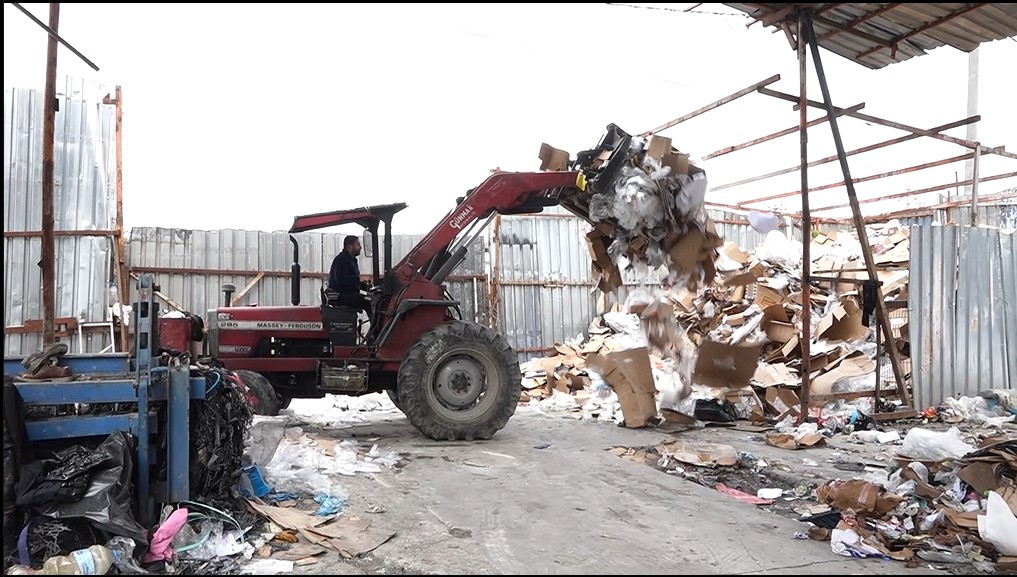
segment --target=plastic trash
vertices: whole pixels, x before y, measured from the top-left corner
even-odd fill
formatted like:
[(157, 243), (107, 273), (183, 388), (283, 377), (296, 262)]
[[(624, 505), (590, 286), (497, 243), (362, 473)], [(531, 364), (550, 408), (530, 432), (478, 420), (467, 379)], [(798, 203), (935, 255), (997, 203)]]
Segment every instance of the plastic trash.
[(238, 554), (243, 554), (246, 558), (250, 558), (254, 551), (253, 546), (245, 541), (247, 530), (235, 529), (224, 531), (222, 521), (204, 521), (199, 523), (200, 533), (194, 543), (186, 551), (182, 550), (178, 551), (182, 557), (193, 559), (210, 559), (220, 557), (231, 557)]
[(762, 499), (767, 499), (772, 500), (780, 498), (783, 494), (783, 490), (779, 488), (762, 488), (757, 491), (756, 496)]
[(346, 499), (342, 497), (320, 494), (315, 497), (315, 502), (319, 504), (319, 507), (316, 514), (320, 516), (324, 516), (333, 515), (339, 513), (345, 505)]
[(86, 549), (77, 550), (67, 555), (54, 556), (45, 560), (41, 571), (36, 574), (44, 575), (106, 575), (114, 564), (113, 552), (108, 548), (102, 545), (94, 545)]
[(778, 231), (771, 231), (766, 236), (761, 246), (756, 249), (756, 257), (761, 260), (793, 270), (797, 269), (801, 260), (801, 246), (797, 241), (793, 242), (788, 240), (787, 236)]
[(976, 448), (962, 440), (960, 429), (953, 427), (947, 431), (941, 432), (918, 428), (911, 429), (904, 438), (903, 444), (899, 450), (899, 455), (923, 461), (940, 461), (948, 459), (960, 459)]
[(979, 534), (986, 541), (990, 542), (999, 553), (1010, 556), (1017, 556), (1017, 519), (1005, 500), (995, 491), (989, 491), (988, 502), (985, 515), (979, 515), (977, 519)]
[(883, 553), (874, 547), (865, 543), (859, 535), (852, 529), (836, 529), (831, 530), (831, 550), (835, 553), (843, 556), (856, 558), (871, 557), (882, 557)]
[(762, 212), (753, 210), (749, 212), (747, 218), (751, 227), (761, 234), (765, 234), (780, 229), (780, 217), (770, 212)]
[(272, 492), (271, 487), (266, 483), (258, 466), (252, 464), (242, 468), (244, 474), (240, 479), (240, 489), (244, 496), (253, 496), (257, 498), (262, 498)]
[(173, 540), (176, 535), (187, 522), (188, 514), (188, 509), (184, 508), (180, 508), (175, 511), (158, 527), (153, 536), (148, 551), (145, 556), (145, 562), (150, 563), (162, 560), (167, 561), (172, 560), (173, 552), (171, 546)]
[(241, 568), (241, 574), (248, 575), (274, 575), (288, 573), (292, 573), (294, 566), (294, 561), (274, 559), (260, 559), (246, 565)]

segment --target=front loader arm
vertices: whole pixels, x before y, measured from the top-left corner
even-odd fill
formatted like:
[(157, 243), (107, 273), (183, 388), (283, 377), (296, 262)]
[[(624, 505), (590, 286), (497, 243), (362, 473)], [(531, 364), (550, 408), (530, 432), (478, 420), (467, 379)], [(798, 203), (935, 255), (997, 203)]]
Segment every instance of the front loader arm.
[(493, 174), (469, 194), (416, 245), (394, 268), (397, 281), (402, 285), (408, 284), (418, 271), (440, 253), (448, 249), (451, 242), (466, 228), (476, 220), (486, 218), (495, 212), (502, 214), (518, 212), (530, 203), (545, 206), (558, 204), (558, 194), (566, 190), (576, 191), (585, 189), (585, 177), (581, 171), (565, 171), (561, 172), (501, 172)]

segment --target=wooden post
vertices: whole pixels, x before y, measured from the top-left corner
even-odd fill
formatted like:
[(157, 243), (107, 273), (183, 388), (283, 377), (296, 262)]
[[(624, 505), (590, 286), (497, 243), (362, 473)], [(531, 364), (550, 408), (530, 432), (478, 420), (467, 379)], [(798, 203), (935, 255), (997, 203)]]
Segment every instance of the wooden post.
[[(114, 274), (121, 306), (125, 303), (130, 302), (126, 257), (126, 253), (123, 220), (123, 189), (122, 166), (122, 124), (123, 120), (122, 91), (120, 86), (115, 87), (115, 98), (111, 99), (108, 95), (102, 102), (106, 105), (115, 105), (115, 154), (116, 172), (115, 176), (116, 190), (116, 215), (114, 247), (115, 251), (114, 260)], [(122, 343), (121, 348), (125, 350), (128, 337), (128, 327), (123, 321), (123, 312), (121, 308), (120, 338)]]

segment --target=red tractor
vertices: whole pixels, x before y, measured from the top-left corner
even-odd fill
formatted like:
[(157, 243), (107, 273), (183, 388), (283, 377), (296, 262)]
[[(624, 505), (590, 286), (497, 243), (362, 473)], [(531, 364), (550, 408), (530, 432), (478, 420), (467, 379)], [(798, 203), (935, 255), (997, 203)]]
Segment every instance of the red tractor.
[(316, 398), (328, 393), (355, 395), (386, 391), (417, 429), (432, 439), (451, 440), (488, 439), (507, 424), (520, 399), (521, 377), (517, 356), (504, 337), (486, 326), (457, 319), (453, 314), (459, 304), (451, 298), (442, 283), (465, 258), (467, 248), (496, 214), (538, 213), (548, 206), (561, 205), (580, 216), (589, 218), (582, 191), (606, 182), (625, 156), (630, 137), (614, 128), (596, 149), (580, 154), (571, 171), (520, 173), (496, 172), (458, 201), (457, 206), (400, 261), (392, 266), (392, 216), (407, 206), (402, 203), (296, 217), (290, 232), (295, 233), (350, 223), (362, 225), (376, 248), (380, 223), (384, 224), (384, 271), (380, 265), (378, 251), (374, 249), (370, 295), (373, 313), (366, 334), (362, 334), (358, 310), (327, 305), (323, 293), (321, 306), (300, 305), (300, 270), (297, 241), (293, 236), (292, 307), (223, 307), (209, 313), (209, 352), (243, 378), (255, 397), (259, 414), (274, 414), (292, 398)]

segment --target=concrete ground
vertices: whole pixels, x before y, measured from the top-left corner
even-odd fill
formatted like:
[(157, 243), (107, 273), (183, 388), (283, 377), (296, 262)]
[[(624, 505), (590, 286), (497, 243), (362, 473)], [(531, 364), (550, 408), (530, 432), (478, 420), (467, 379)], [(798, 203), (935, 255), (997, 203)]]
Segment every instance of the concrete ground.
[[(333, 553), (318, 558), (318, 563), (294, 569), (299, 574), (857, 574), (937, 573), (929, 568), (908, 569), (903, 563), (837, 557), (826, 542), (793, 539), (806, 526), (792, 518), (741, 502), (696, 483), (608, 453), (610, 447), (651, 445), (675, 436), (649, 430), (631, 430), (600, 422), (583, 422), (559, 415), (545, 415), (531, 408), (520, 408), (510, 424), (491, 441), (466, 443), (431, 442), (415, 431), (398, 411), (366, 412), (368, 422), (347, 428), (317, 430), (318, 434), (365, 439), (404, 455), (401, 468), (342, 479), (351, 497), (344, 514), (366, 517), (398, 534), (364, 558), (346, 562)], [(711, 428), (678, 434), (682, 439), (726, 443), (787, 471), (776, 475), (786, 488), (808, 480), (808, 475), (850, 477), (861, 473), (843, 471), (838, 462), (880, 458), (879, 447), (851, 445), (790, 451), (765, 445), (758, 431)], [(754, 493), (751, 477), (743, 488)]]

